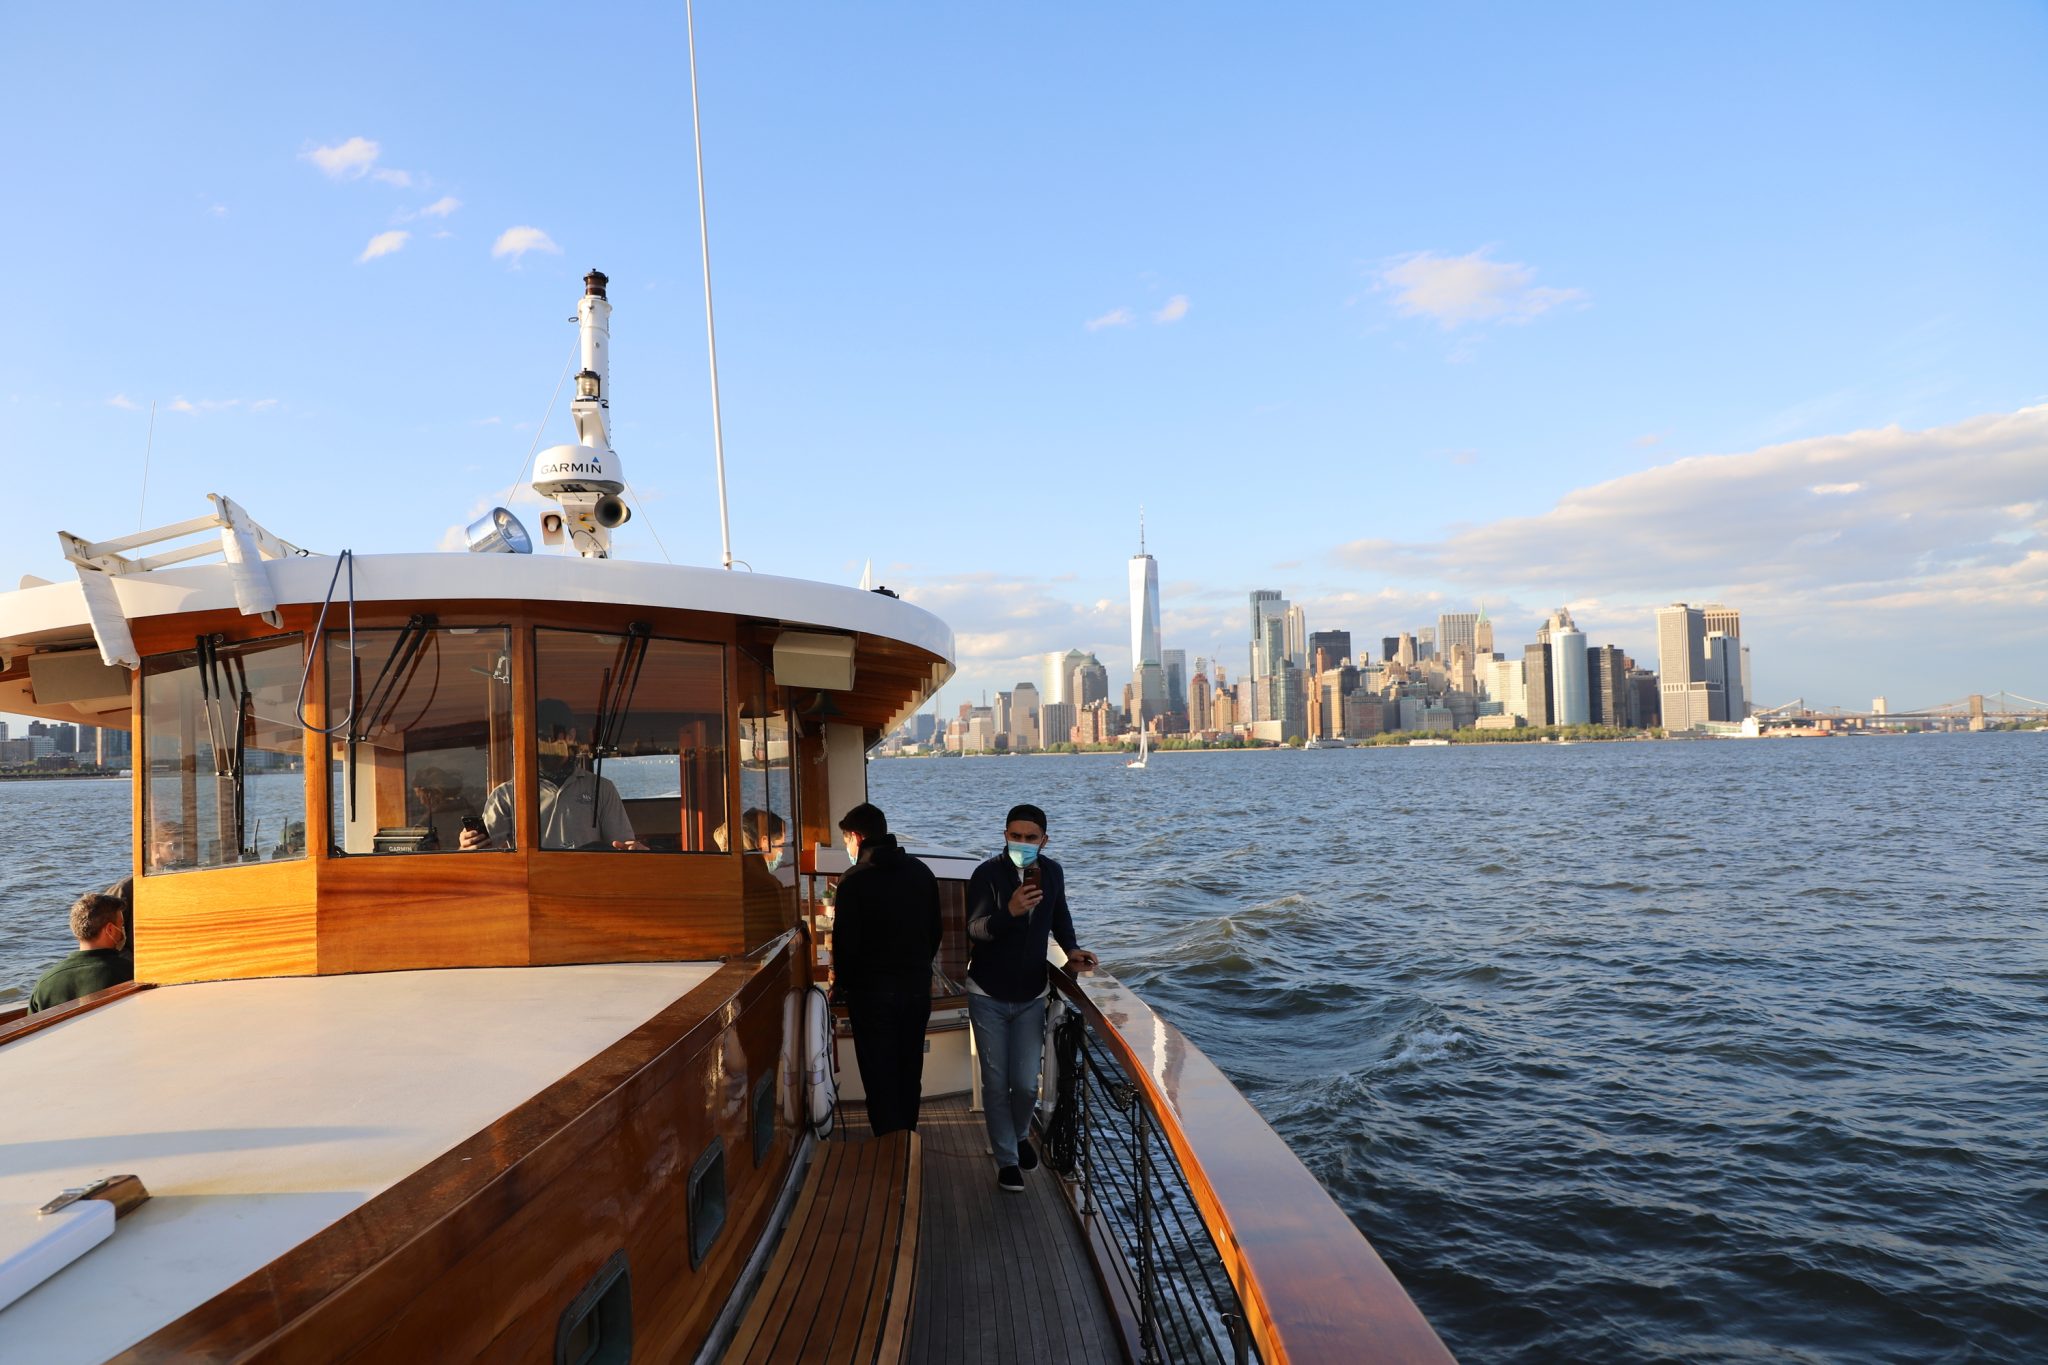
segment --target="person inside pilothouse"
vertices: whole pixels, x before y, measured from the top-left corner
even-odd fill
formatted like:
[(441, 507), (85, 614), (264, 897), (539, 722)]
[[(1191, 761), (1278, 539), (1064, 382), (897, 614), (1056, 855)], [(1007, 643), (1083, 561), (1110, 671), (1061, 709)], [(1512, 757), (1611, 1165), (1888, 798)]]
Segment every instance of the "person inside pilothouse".
[[(649, 847), (638, 840), (614, 782), (589, 771), (585, 763), (586, 749), (579, 742), (573, 713), (567, 703), (553, 698), (541, 701), (537, 710), (539, 785), (540, 844), (543, 849), (641, 851)], [(467, 851), (513, 847), (514, 819), (513, 783), (502, 782), (488, 794), (480, 821), (465, 823), (460, 846)]]

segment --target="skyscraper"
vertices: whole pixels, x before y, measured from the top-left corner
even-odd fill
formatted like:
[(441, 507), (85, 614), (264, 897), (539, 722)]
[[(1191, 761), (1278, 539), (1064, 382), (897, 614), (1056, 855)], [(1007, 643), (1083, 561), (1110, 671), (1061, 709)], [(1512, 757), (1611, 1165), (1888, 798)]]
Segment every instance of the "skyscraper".
[(1040, 747), (1039, 718), (1040, 705), (1037, 688), (1033, 683), (1026, 681), (1017, 684), (1010, 695), (1009, 721), (1008, 734), (1010, 751), (1016, 751)]
[(1537, 643), (1525, 646), (1523, 678), (1525, 697), (1525, 715), (1529, 726), (1540, 727), (1555, 724), (1554, 698), (1551, 660), (1552, 648), (1549, 643)]
[(1109, 698), (1108, 670), (1093, 653), (1083, 655), (1083, 661), (1075, 666), (1070, 675), (1069, 701), (1079, 709)]
[(1589, 649), (1587, 657), (1591, 719), (1594, 724), (1622, 727), (1632, 724), (1630, 717), (1628, 673), (1624, 652), (1617, 646), (1610, 645)]
[(1160, 640), (1160, 613), (1157, 563), (1145, 550), (1143, 522), (1141, 517), (1141, 549), (1130, 561), (1132, 656), (1132, 718), (1141, 729), (1166, 707), (1166, 692)]
[(1740, 722), (1745, 716), (1741, 655), (1743, 651), (1738, 638), (1719, 631), (1710, 631), (1705, 638), (1705, 677), (1709, 687), (1710, 720), (1721, 722)]
[(1400, 648), (1401, 637), (1397, 636), (1382, 637), (1381, 642), (1381, 658), (1382, 663), (1395, 661)]
[(1086, 663), (1091, 656), (1077, 649), (1047, 654), (1044, 679), (1041, 689), (1041, 705), (1056, 702), (1073, 702), (1077, 700), (1072, 694), (1074, 670)]
[(1435, 627), (1423, 627), (1416, 633), (1416, 651), (1418, 660), (1439, 657), (1437, 646)]
[(1185, 650), (1167, 649), (1162, 651), (1166, 705), (1178, 723), (1175, 729), (1185, 729), (1189, 708), (1187, 655)]
[(1493, 628), (1482, 606), (1478, 614), (1474, 629), (1474, 646), (1476, 659), (1482, 664), (1492, 657), (1495, 648)]
[(1701, 613), (1703, 628), (1707, 633), (1720, 632), (1739, 639), (1741, 635), (1739, 610), (1717, 603), (1707, 605), (1699, 609)]
[(1719, 689), (1706, 674), (1704, 612), (1681, 602), (1657, 609), (1661, 714), (1663, 727), (1672, 731), (1685, 731), (1713, 719), (1713, 712), (1726, 702), (1715, 702), (1710, 694)]
[(1308, 635), (1309, 672), (1317, 675), (1338, 667), (1352, 656), (1351, 637), (1349, 631), (1319, 631)]
[(1451, 659), (1455, 648), (1461, 644), (1474, 652), (1475, 656), (1478, 652), (1476, 634), (1480, 616), (1476, 613), (1440, 614), (1438, 626), (1438, 646), (1441, 657), (1447, 660)]
[(1285, 651), (1286, 661), (1301, 669), (1306, 669), (1308, 665), (1308, 637), (1305, 610), (1297, 605), (1289, 608), (1285, 620)]
[(1278, 590), (1259, 589), (1251, 591), (1249, 596), (1250, 662), (1246, 677), (1255, 678), (1260, 676), (1259, 665), (1260, 644), (1263, 636), (1264, 607), (1269, 604), (1283, 601)]
[(1197, 671), (1191, 680), (1189, 688), (1189, 730), (1199, 734), (1212, 728), (1209, 680), (1205, 673)]
[(1552, 671), (1553, 725), (1583, 725), (1591, 723), (1585, 636), (1576, 626), (1567, 610), (1560, 606), (1551, 617), (1549, 643)]

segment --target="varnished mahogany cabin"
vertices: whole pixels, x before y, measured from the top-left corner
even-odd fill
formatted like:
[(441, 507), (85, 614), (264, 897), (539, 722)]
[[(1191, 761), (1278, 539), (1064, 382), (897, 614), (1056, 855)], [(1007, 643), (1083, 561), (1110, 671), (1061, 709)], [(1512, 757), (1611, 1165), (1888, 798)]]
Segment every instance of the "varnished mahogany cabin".
[[(86, 1260), (0, 1310), (0, 1340), (38, 1360), (237, 1358), (551, 1359), (572, 1315), (585, 1346), (606, 1320), (629, 1321), (633, 1357), (668, 1360), (700, 1348), (764, 1235), (804, 1134), (799, 1000), (813, 973), (797, 889), (844, 808), (865, 797), (865, 748), (950, 673), (951, 634), (929, 614), (886, 595), (758, 576), (590, 559), (441, 555), (333, 559), (287, 555), (263, 562), (276, 609), (245, 615), (226, 564), (112, 577), (139, 668), (104, 663), (81, 584), (36, 585), (0, 598), (0, 707), (133, 734), (135, 963), (142, 987), (0, 1028), (0, 1083), (15, 1100), (0, 1153), (0, 1202), (29, 1208), (116, 1165), (140, 1175), (155, 1195)], [(608, 787), (631, 826), (629, 851), (576, 837), (551, 806), (592, 792), (581, 818), (602, 827)], [(463, 849), (465, 823), (484, 826), (489, 847)], [(81, 1066), (95, 1076), (90, 1095), (66, 1094)]]

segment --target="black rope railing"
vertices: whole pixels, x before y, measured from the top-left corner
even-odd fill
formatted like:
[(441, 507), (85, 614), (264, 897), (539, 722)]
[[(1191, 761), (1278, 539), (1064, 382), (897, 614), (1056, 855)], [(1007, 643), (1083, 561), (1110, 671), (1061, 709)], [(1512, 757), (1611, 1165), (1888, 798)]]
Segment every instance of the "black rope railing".
[(1060, 1094), (1045, 1134), (1046, 1161), (1074, 1186), (1074, 1206), (1085, 1224), (1094, 1224), (1118, 1262), (1104, 1269), (1121, 1283), (1137, 1321), (1136, 1353), (1139, 1365), (1187, 1362), (1228, 1365), (1257, 1359), (1238, 1299), (1212, 1237), (1194, 1204), (1186, 1176), (1142, 1089), (1124, 1071), (1120, 1061), (1078, 1010), (1066, 1009), (1055, 1030)]

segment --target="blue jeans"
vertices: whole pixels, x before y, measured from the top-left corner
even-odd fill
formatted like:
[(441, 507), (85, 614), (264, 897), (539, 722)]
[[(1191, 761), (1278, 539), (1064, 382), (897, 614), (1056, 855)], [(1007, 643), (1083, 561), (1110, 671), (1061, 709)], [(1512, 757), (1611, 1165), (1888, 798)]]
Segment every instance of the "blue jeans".
[(1044, 1039), (1045, 999), (1041, 997), (1022, 1003), (1011, 1003), (969, 991), (968, 1006), (979, 1062), (985, 1122), (994, 1160), (998, 1167), (1018, 1165), (1018, 1142), (1029, 1134), (1031, 1116), (1036, 1106)]

